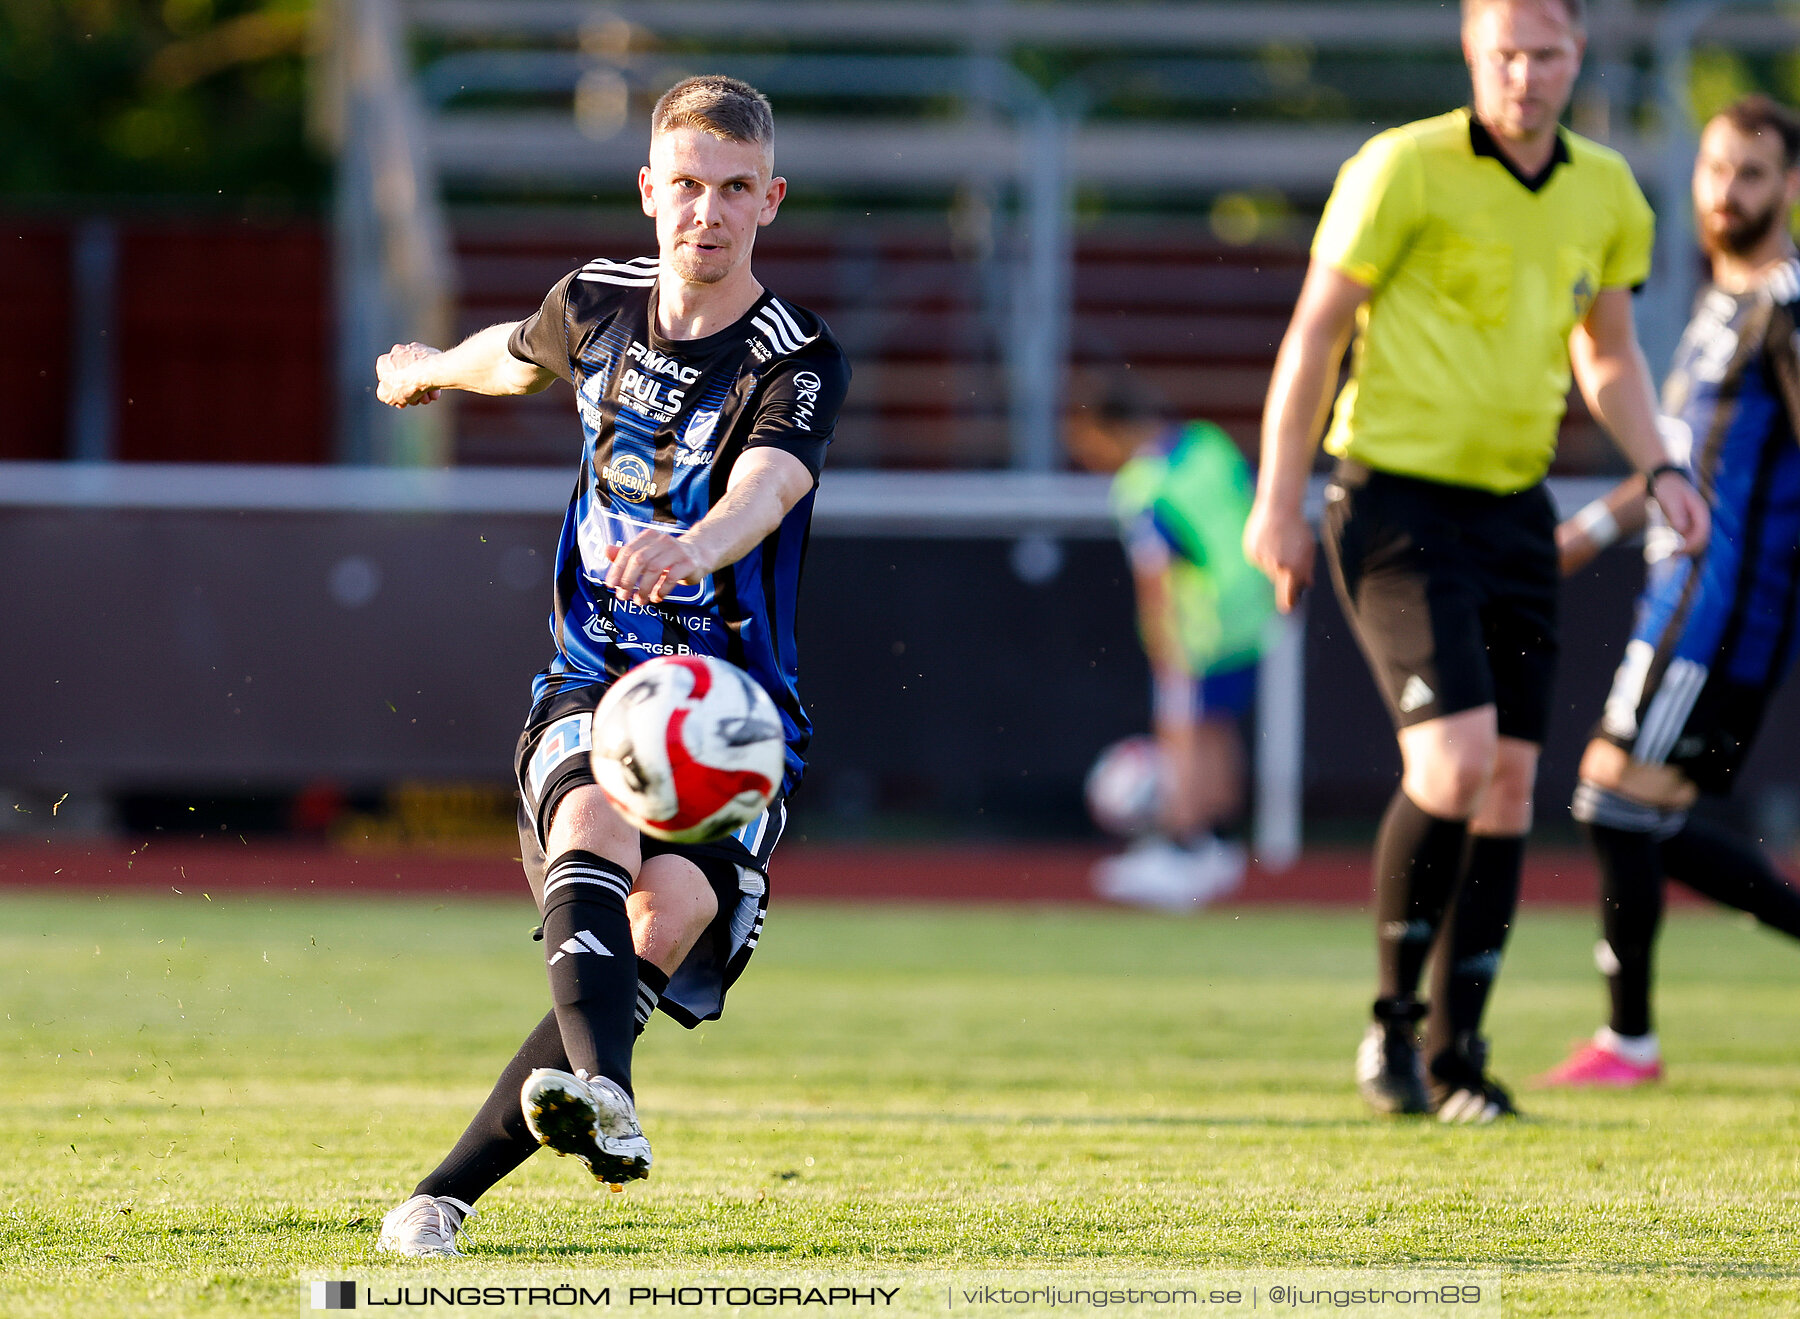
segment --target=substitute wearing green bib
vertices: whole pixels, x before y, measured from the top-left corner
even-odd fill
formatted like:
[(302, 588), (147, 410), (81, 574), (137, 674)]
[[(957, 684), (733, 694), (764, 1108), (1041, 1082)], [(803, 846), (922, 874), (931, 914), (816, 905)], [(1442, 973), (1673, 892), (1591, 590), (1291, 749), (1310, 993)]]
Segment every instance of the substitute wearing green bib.
[[(1187, 911), (1222, 897), (1241, 884), (1248, 858), (1234, 835), (1245, 803), (1245, 758), (1240, 722), (1255, 702), (1258, 665), (1275, 608), (1267, 579), (1244, 559), (1241, 541), (1254, 483), (1232, 438), (1209, 421), (1171, 422), (1165, 404), (1120, 376), (1104, 394), (1072, 413), (1068, 434), (1072, 455), (1089, 469), (1114, 473), (1109, 500), (1129, 562), (1139, 630), (1152, 678), (1153, 733), (1160, 774), (1156, 827), (1123, 854), (1102, 859), (1092, 875), (1095, 892), (1110, 901)], [(1131, 740), (1102, 754), (1103, 766)]]
[(1170, 445), (1139, 450), (1115, 475), (1110, 494), (1112, 511), (1135, 563), (1165, 567), (1172, 633), (1191, 679), (1231, 671), (1256, 663), (1265, 652), (1268, 621), (1275, 612), (1269, 580), (1244, 559), (1240, 540), (1254, 489), (1248, 468), (1232, 439), (1211, 422), (1193, 421), (1178, 428)]

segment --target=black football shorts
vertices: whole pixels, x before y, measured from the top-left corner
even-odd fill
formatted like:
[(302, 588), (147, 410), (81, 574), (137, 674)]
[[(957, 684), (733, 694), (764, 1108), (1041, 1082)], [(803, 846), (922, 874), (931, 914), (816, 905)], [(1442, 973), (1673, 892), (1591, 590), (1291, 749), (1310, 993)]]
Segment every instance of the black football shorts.
[(1373, 470), (1344, 460), (1327, 485), (1322, 538), (1337, 593), (1397, 728), (1493, 704), (1500, 735), (1541, 744), (1547, 729), (1557, 652), (1558, 559), (1555, 545), (1556, 509), (1544, 485), (1506, 495)]

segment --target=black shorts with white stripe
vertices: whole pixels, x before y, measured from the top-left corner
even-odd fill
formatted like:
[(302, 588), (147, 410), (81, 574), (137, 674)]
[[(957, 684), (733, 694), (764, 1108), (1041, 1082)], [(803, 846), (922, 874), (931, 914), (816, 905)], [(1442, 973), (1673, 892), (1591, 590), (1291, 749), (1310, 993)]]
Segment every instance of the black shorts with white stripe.
[(1645, 641), (1633, 640), (1616, 672), (1602, 717), (1592, 735), (1628, 751), (1634, 763), (1668, 765), (1679, 769), (1701, 792), (1724, 796), (1754, 744), (1777, 684), (1746, 684), (1733, 681), (1714, 669), (1691, 660), (1675, 658), (1659, 665), (1656, 650)]

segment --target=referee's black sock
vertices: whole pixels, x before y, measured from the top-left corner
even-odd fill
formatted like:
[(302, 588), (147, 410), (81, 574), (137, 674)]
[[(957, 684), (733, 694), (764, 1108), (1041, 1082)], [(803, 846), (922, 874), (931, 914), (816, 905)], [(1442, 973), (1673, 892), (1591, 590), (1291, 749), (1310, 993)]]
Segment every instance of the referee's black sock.
[(1427, 813), (1398, 789), (1383, 818), (1377, 836), (1374, 855), (1379, 997), (1410, 1001), (1416, 997), (1419, 977), (1461, 873), (1467, 834), (1466, 821), (1443, 819)]
[(1651, 1033), (1650, 992), (1654, 948), (1663, 912), (1664, 899), (1659, 844), (1653, 833), (1596, 823), (1585, 824), (1600, 870), (1602, 927), (1605, 941), (1600, 960), (1607, 979), (1611, 1005), (1610, 1027), (1617, 1035), (1637, 1037)]
[(1800, 938), (1800, 892), (1780, 875), (1760, 847), (1722, 827), (1690, 816), (1681, 830), (1661, 844), (1662, 867), (1667, 874), (1710, 899), (1749, 913), (1762, 923), (1795, 938)]
[(527, 1127), (520, 1102), (520, 1089), (531, 1070), (540, 1067), (570, 1069), (554, 1011), (541, 1020), (506, 1066), (485, 1102), (444, 1161), (415, 1188), (414, 1195), (448, 1196), (471, 1204), (535, 1152), (540, 1146)]
[(1427, 1056), (1434, 1061), (1461, 1046), (1468, 1053), (1467, 1042), (1477, 1035), (1517, 908), (1525, 844), (1524, 836), (1471, 835), (1468, 842), (1464, 872), (1435, 949), (1432, 982), (1431, 1010), (1426, 1029)]
[(639, 975), (626, 902), (632, 880), (624, 867), (590, 852), (574, 850), (560, 854), (548, 869), (545, 882), (543, 922), (545, 954), (555, 1013), (571, 1068), (610, 1078), (631, 1094), (631, 1065)]

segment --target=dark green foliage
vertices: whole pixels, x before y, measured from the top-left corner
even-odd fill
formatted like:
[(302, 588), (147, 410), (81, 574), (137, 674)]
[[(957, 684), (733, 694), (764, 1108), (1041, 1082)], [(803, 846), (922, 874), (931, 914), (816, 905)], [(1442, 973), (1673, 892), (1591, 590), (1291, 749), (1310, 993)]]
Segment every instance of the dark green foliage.
[(96, 195), (259, 200), (308, 206), (324, 195), (328, 179), (327, 164), (305, 139), (306, 52), (312, 20), (310, 0), (8, 0), (0, 9), (0, 143), (0, 196), (24, 200)]

